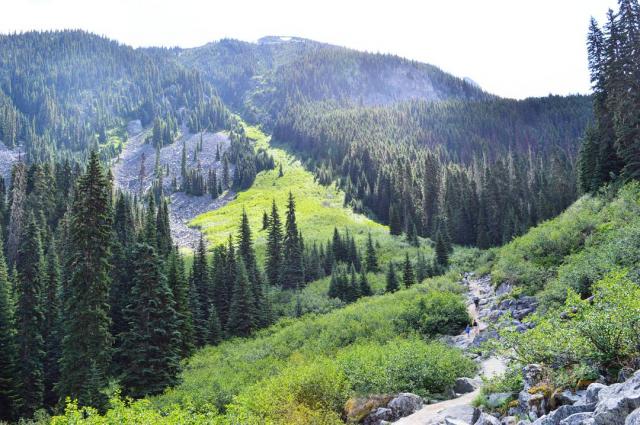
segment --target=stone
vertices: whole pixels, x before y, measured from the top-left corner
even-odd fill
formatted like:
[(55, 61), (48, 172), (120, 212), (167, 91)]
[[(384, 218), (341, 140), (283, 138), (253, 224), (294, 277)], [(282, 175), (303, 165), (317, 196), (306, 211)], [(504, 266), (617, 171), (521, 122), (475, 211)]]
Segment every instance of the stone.
[(637, 371), (633, 376), (623, 383), (614, 384), (608, 387), (601, 389), (598, 394), (598, 402), (594, 414), (594, 423), (597, 425), (624, 425), (626, 417), (632, 412), (640, 407), (640, 371)]
[(409, 393), (402, 393), (398, 395), (398, 396), (391, 400), (387, 406), (393, 413), (394, 418), (399, 418), (407, 416), (419, 410), (423, 407), (423, 401), (421, 397), (415, 394)]
[(628, 415), (625, 421), (625, 425), (640, 425), (640, 408), (638, 408)]
[(606, 385), (599, 383), (591, 383), (587, 388), (585, 398), (585, 402), (586, 404), (595, 403), (598, 401), (598, 395), (600, 391), (604, 388), (606, 388)]
[(471, 425), (471, 424), (462, 420), (450, 418), (445, 418), (444, 423), (446, 425)]
[(381, 425), (387, 421), (391, 421), (394, 420), (394, 416), (392, 410), (388, 408), (379, 407), (366, 417), (362, 423), (365, 425)]
[(442, 412), (441, 411), (441, 416), (445, 418), (445, 422), (447, 419), (452, 420), (457, 420), (467, 424), (473, 424), (477, 421), (480, 416), (480, 411), (472, 406), (466, 405), (462, 405), (460, 406), (456, 406), (446, 409)]
[(513, 393), (492, 393), (487, 396), (487, 406), (491, 408), (497, 408), (502, 406), (513, 397)]
[(560, 421), (559, 425), (587, 425), (593, 423), (593, 413), (589, 412), (583, 412), (579, 413), (576, 413)]
[(501, 425), (516, 425), (518, 422), (518, 418), (515, 416), (505, 416), (507, 417), (503, 417), (500, 422)]
[(501, 423), (499, 419), (493, 416), (483, 412), (484, 413), (481, 413), (478, 419), (475, 423), (474, 425), (501, 425)]
[(380, 407), (386, 407), (389, 402), (394, 397), (387, 395), (372, 395), (366, 398), (356, 397), (351, 398), (345, 403), (344, 412), (343, 412), (348, 422), (358, 423), (373, 412)]
[(589, 405), (568, 405), (562, 406), (546, 415), (539, 418), (533, 422), (533, 425), (559, 425), (561, 421), (577, 413), (592, 412), (595, 408), (594, 403)]
[(475, 380), (467, 377), (457, 378), (454, 385), (454, 392), (458, 394), (466, 394), (472, 392), (478, 388), (480, 384)]
[(541, 365), (535, 364), (530, 364), (525, 366), (522, 370), (524, 389), (527, 390), (537, 385), (541, 380), (543, 376), (543, 370)]
[(572, 405), (582, 401), (584, 398), (584, 392), (579, 392), (575, 393), (569, 390), (560, 391), (562, 390), (556, 390), (551, 398), (553, 403), (553, 407), (558, 407), (562, 405)]

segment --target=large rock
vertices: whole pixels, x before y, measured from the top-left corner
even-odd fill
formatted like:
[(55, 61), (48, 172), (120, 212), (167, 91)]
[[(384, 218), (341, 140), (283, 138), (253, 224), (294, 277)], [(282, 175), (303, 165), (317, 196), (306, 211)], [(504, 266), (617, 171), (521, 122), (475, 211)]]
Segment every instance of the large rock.
[(640, 425), (640, 408), (638, 408), (628, 415), (625, 422), (625, 425)]
[(402, 393), (398, 395), (398, 396), (391, 400), (387, 406), (393, 413), (394, 418), (399, 418), (407, 416), (419, 410), (423, 407), (423, 401), (421, 397), (415, 394), (409, 393)]
[(467, 424), (473, 424), (477, 421), (480, 416), (480, 412), (479, 409), (466, 405), (462, 405), (449, 408), (441, 412), (441, 416), (445, 418), (445, 423), (446, 420), (461, 421)]
[(592, 405), (568, 405), (562, 406), (547, 415), (541, 417), (534, 421), (532, 425), (559, 425), (561, 421), (568, 418), (572, 415), (578, 413), (591, 412), (595, 409), (595, 405), (591, 404)]
[(560, 421), (560, 425), (586, 425), (593, 424), (593, 413), (589, 412), (583, 412), (579, 413), (576, 413)]
[(501, 419), (500, 424), (503, 425), (517, 425), (518, 421), (518, 418), (515, 416), (506, 416), (502, 418)]
[(454, 385), (454, 392), (458, 394), (464, 394), (472, 392), (477, 389), (479, 385), (478, 381), (467, 377), (457, 378)]
[(598, 402), (594, 414), (594, 423), (597, 425), (624, 425), (626, 417), (632, 412), (640, 407), (640, 371), (637, 371), (633, 376), (623, 383), (615, 384), (600, 390), (598, 394)]
[(497, 418), (493, 416), (486, 413), (481, 413), (480, 416), (474, 425), (502, 425), (500, 420)]
[(388, 408), (379, 407), (365, 418), (362, 425), (380, 425), (385, 422), (395, 420), (392, 410)]
[(585, 398), (585, 404), (597, 403), (598, 399), (598, 395), (600, 391), (607, 386), (601, 383), (591, 383), (587, 388)]

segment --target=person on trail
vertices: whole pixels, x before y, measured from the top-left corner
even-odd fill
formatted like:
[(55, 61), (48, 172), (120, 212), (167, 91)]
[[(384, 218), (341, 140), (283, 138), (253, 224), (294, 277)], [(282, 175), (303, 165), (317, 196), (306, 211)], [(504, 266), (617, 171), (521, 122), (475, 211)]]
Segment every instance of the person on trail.
[(480, 332), (479, 325), (476, 319), (474, 319), (473, 322), (472, 326), (473, 330), (473, 332), (476, 336)]
[(465, 329), (465, 332), (468, 338), (470, 335), (471, 329), (469, 325), (467, 325)]
[(478, 297), (474, 297), (473, 300), (474, 305), (477, 311), (478, 307), (479, 309), (479, 305), (480, 299)]

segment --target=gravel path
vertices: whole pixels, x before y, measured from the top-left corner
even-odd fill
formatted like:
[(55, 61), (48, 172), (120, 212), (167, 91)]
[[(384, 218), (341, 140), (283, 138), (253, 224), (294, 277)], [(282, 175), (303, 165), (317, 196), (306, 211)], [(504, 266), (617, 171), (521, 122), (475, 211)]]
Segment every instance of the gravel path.
[[(174, 175), (179, 186), (181, 182), (181, 165), (183, 142), (186, 146), (187, 168), (201, 167), (205, 175), (209, 169), (215, 169), (220, 175), (222, 166), (221, 161), (216, 161), (216, 150), (219, 149), (221, 156), (229, 147), (229, 139), (223, 132), (215, 133), (191, 134), (184, 125), (181, 130), (181, 135), (173, 144), (163, 147), (160, 152), (160, 165), (163, 170), (168, 167), (168, 175), (163, 176), (163, 186), (166, 194), (170, 194), (170, 220), (173, 242), (179, 246), (193, 248), (199, 239), (199, 230), (188, 227), (188, 222), (199, 214), (222, 207), (236, 196), (231, 189), (215, 200), (208, 195), (199, 196), (191, 196), (181, 192), (172, 193), (171, 186)], [(114, 161), (112, 169), (116, 186), (125, 191), (139, 195), (149, 190), (153, 183), (156, 158), (156, 151), (152, 144), (144, 142), (149, 133), (149, 129), (143, 129), (138, 120), (128, 124), (128, 140), (121, 154)], [(202, 151), (197, 153), (197, 161), (193, 155), (200, 140), (202, 140)], [(144, 157), (144, 177), (140, 185), (141, 165)], [(234, 168), (230, 165), (230, 173), (233, 177)]]
[[(446, 416), (446, 412), (450, 409), (467, 406), (471, 406), (472, 402), (480, 392), (480, 388), (456, 398), (428, 405), (411, 415), (400, 419), (393, 423), (399, 425), (433, 425), (443, 423)], [(470, 316), (478, 322), (478, 333), (483, 332), (489, 326), (483, 320), (488, 314), (495, 301), (495, 294), (488, 278), (468, 280), (469, 291), (468, 296), (468, 311)], [(479, 375), (488, 378), (504, 373), (506, 366), (504, 359), (494, 356), (481, 361), (480, 366), (481, 371)], [(455, 345), (462, 346), (470, 346), (477, 334), (473, 333), (469, 336), (463, 333), (455, 338)], [(480, 311), (477, 311), (473, 302), (473, 297), (478, 297), (480, 301)]]

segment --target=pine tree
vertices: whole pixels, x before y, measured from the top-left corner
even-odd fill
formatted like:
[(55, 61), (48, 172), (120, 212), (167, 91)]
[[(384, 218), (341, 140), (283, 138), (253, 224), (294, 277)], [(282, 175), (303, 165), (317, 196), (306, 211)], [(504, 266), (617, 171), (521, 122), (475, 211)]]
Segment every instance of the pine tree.
[(267, 303), (265, 302), (262, 284), (262, 279), (257, 264), (248, 217), (245, 210), (243, 209), (242, 217), (239, 231), (238, 242), (238, 254), (242, 259), (248, 274), (248, 278), (252, 288), (253, 298), (255, 305), (256, 316), (255, 318), (256, 326), (261, 327), (266, 326), (269, 322), (269, 318), (270, 314), (267, 310)]
[(223, 162), (222, 181), (222, 185), (224, 190), (228, 189), (230, 186), (231, 181), (230, 177), (229, 164), (229, 160), (227, 155), (226, 152), (223, 156)]
[(372, 240), (371, 233), (369, 233), (368, 236), (366, 250), (366, 258), (365, 262), (366, 266), (366, 270), (369, 272), (375, 273), (379, 271), (379, 267), (378, 262), (376, 251)]
[(211, 305), (209, 311), (209, 316), (207, 326), (207, 342), (212, 345), (218, 345), (222, 340), (223, 335), (219, 317), (214, 305)]
[(395, 269), (394, 263), (389, 261), (388, 269), (386, 275), (386, 292), (396, 292), (399, 288), (399, 284)]
[(126, 361), (121, 381), (126, 395), (136, 398), (162, 393), (166, 388), (177, 383), (180, 369), (180, 335), (178, 331), (177, 320), (172, 293), (161, 270), (161, 265), (155, 250), (147, 244), (138, 244), (134, 251), (133, 285), (131, 293), (131, 302), (125, 310), (125, 316), (131, 328), (122, 336), (122, 356)]
[(0, 252), (0, 421), (8, 421), (14, 418), (15, 407), (17, 396), (16, 391), (17, 385), (16, 342), (15, 304), (14, 302), (12, 285), (8, 277), (6, 262), (1, 249)]
[(426, 278), (431, 277), (432, 272), (431, 272), (429, 264), (426, 259), (423, 253), (419, 251), (417, 256), (416, 269), (416, 275), (418, 282), (423, 282)]
[(45, 320), (43, 328), (43, 335), (45, 346), (46, 356), (44, 366), (45, 373), (44, 378), (45, 391), (44, 398), (45, 405), (52, 406), (58, 401), (55, 391), (55, 386), (59, 379), (59, 364), (61, 353), (61, 348), (60, 341), (62, 332), (61, 301), (61, 289), (60, 270), (56, 247), (52, 237), (47, 252), (46, 259), (45, 296)]
[(346, 289), (344, 299), (344, 301), (349, 303), (354, 302), (360, 297), (360, 287), (355, 267), (354, 268), (353, 263), (350, 267), (348, 282), (345, 289)]
[(157, 250), (157, 245), (158, 231), (156, 226), (157, 218), (157, 213), (155, 201), (155, 198), (152, 194), (149, 198), (149, 201), (146, 213), (144, 228), (142, 236), (142, 242), (146, 243), (153, 247)]
[(263, 211), (262, 222), (262, 229), (263, 231), (268, 229), (269, 227), (269, 217), (266, 211)]
[(415, 276), (412, 264), (411, 264), (408, 253), (405, 253), (405, 259), (403, 267), (403, 282), (406, 288), (412, 286), (415, 282)]
[(45, 278), (45, 268), (40, 237), (41, 229), (37, 226), (34, 216), (30, 213), (21, 241), (16, 260), (17, 282), (17, 303), (16, 318), (18, 332), (17, 337), (17, 346), (18, 410), (21, 416), (31, 417), (35, 410), (42, 407), (44, 398), (44, 375), (45, 347), (42, 333), (45, 319), (43, 302)]
[(107, 399), (101, 391), (106, 385), (106, 375), (110, 363), (113, 340), (109, 331), (110, 325), (108, 300), (109, 296), (112, 231), (112, 217), (109, 201), (108, 184), (95, 151), (90, 156), (86, 172), (79, 179), (71, 214), (67, 245), (66, 276), (63, 291), (65, 295), (63, 311), (64, 333), (60, 376), (57, 391), (61, 398), (69, 396), (78, 400), (80, 405), (88, 405), (103, 406)]
[(300, 244), (299, 235), (296, 222), (295, 207), (295, 202), (292, 194), (290, 193), (287, 207), (287, 211), (284, 240), (283, 245), (283, 261), (281, 279), (282, 284), (285, 289), (300, 289), (304, 282), (303, 257)]
[(156, 242), (158, 253), (162, 258), (166, 258), (168, 256), (172, 249), (173, 242), (171, 236), (168, 208), (167, 201), (163, 199), (158, 208), (156, 219)]
[(365, 271), (362, 271), (360, 275), (359, 285), (359, 289), (360, 295), (364, 297), (373, 295), (373, 293), (371, 287), (367, 278), (367, 275)]
[(186, 142), (183, 142), (182, 148), (181, 163), (181, 175), (183, 183), (186, 178), (187, 174), (187, 161), (186, 156), (187, 158), (186, 149)]
[(191, 274), (190, 278), (192, 287), (197, 291), (198, 297), (199, 313), (194, 319), (196, 334), (195, 333), (196, 341), (198, 346), (203, 346), (206, 342), (207, 337), (206, 332), (209, 308), (212, 302), (211, 286), (209, 276), (209, 266), (207, 261), (206, 248), (202, 232), (200, 235), (198, 246), (194, 255)]
[(179, 346), (181, 358), (186, 358), (193, 352), (195, 339), (192, 311), (189, 304), (189, 287), (188, 282), (185, 276), (184, 261), (176, 246), (171, 252), (167, 261), (167, 283), (172, 292), (174, 303), (174, 309), (176, 313), (176, 326), (180, 336), (180, 342)]
[(236, 277), (227, 326), (227, 333), (234, 336), (249, 336), (256, 327), (256, 316), (255, 303), (253, 298), (253, 294), (242, 257), (238, 257), (236, 261), (237, 266)]
[(438, 232), (436, 237), (435, 256), (435, 260), (439, 270), (443, 271), (447, 269), (449, 264), (449, 253), (445, 239), (442, 232)]
[(14, 167), (12, 171), (11, 186), (10, 195), (11, 195), (8, 227), (7, 234), (7, 245), (6, 250), (7, 254), (7, 258), (9, 265), (13, 265), (18, 251), (20, 239), (22, 236), (22, 228), (25, 217), (25, 206), (27, 198), (26, 192), (27, 184), (27, 175), (26, 165), (22, 162), (18, 162)]

